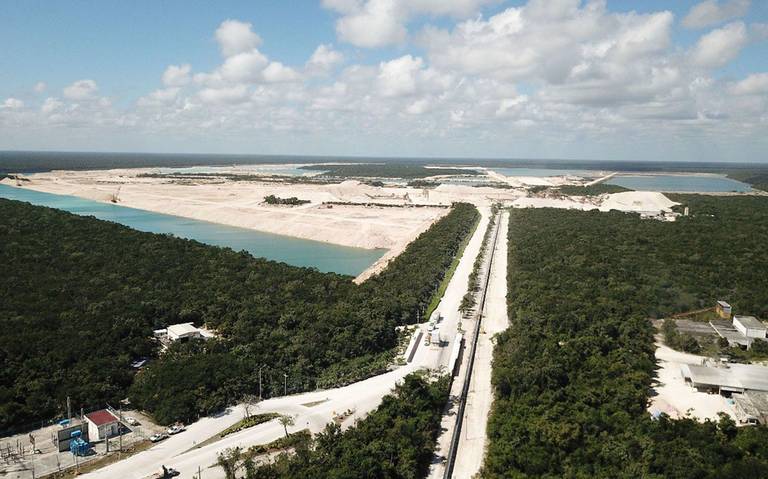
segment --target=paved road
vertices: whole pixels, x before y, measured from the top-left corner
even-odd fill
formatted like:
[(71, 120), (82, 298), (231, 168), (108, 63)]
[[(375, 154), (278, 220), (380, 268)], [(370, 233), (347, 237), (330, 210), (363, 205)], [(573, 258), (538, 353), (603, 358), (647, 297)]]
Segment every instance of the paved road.
[(467, 398), (463, 424), (457, 452), (457, 458), (452, 477), (459, 479), (470, 478), (479, 471), (485, 455), (487, 422), (493, 400), (493, 391), (491, 383), (492, 360), (494, 344), (492, 340), (494, 335), (505, 330), (508, 326), (508, 318), (506, 297), (507, 291), (507, 234), (509, 223), (509, 215), (506, 211), (501, 218), (499, 236), (490, 275), (485, 307), (476, 349), (474, 366), (470, 382), (470, 389)]
[[(481, 245), (482, 239), (488, 224), (490, 212), (489, 208), (480, 208), (482, 216), (480, 223), (469, 243), (439, 306), (444, 319), (441, 325), (442, 347), (420, 345), (411, 363), (384, 374), (341, 388), (275, 398), (262, 402), (257, 412), (276, 412), (295, 415), (295, 425), (288, 431), (297, 431), (308, 427), (313, 433), (320, 432), (335, 414), (351, 409), (356, 413), (345, 422), (345, 426), (366, 415), (380, 404), (382, 398), (407, 374), (422, 368), (436, 369), (447, 365), (453, 345), (460, 315), (458, 307), (468, 286), (468, 278)], [(238, 446), (244, 448), (254, 445), (268, 443), (284, 434), (283, 428), (276, 420), (230, 435), (219, 441), (200, 448), (195, 448), (196, 444), (200, 443), (243, 418), (243, 409), (240, 404), (227, 410), (222, 416), (204, 418), (188, 426), (186, 432), (174, 436), (139, 454), (84, 476), (88, 478), (101, 478), (142, 479), (161, 470), (161, 465), (171, 466), (181, 472), (181, 478), (191, 478), (201, 467), (203, 479), (217, 479), (225, 477), (221, 468), (211, 468), (218, 454), (226, 449)]]

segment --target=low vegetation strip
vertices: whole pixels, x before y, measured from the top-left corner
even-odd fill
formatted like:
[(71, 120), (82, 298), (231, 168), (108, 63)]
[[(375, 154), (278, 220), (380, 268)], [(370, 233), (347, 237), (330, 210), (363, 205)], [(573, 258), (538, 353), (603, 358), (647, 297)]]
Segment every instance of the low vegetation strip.
[(297, 206), (310, 203), (310, 200), (303, 200), (296, 197), (284, 198), (278, 197), (274, 195), (269, 195), (264, 198), (265, 203), (272, 205), (280, 205)]
[(278, 413), (265, 413), (263, 414), (258, 414), (250, 416), (242, 420), (219, 433), (219, 437), (224, 437), (242, 430), (262, 424), (279, 417)]
[(387, 162), (386, 164), (377, 164), (373, 163), (361, 164), (325, 165), (321, 164), (317, 165), (309, 165), (301, 167), (302, 169), (318, 171), (322, 171), (321, 176), (327, 177), (344, 178), (356, 177), (361, 178), (389, 178), (416, 179), (434, 176), (453, 175), (479, 175), (480, 171), (451, 168), (426, 168), (424, 165)]
[(489, 223), (484, 235), (480, 251), (474, 262), (472, 271), (469, 276), (468, 289), (461, 301), (459, 309), (464, 315), (476, 305), (476, 295), (480, 288), (479, 279), (480, 269), (483, 261), (488, 250), (491, 234), (493, 232), (499, 208), (498, 204), (492, 207)]
[[(351, 277), (292, 266), (167, 235), (144, 233), (116, 224), (0, 198), (0, 298), (0, 329), (0, 430), (17, 428), (64, 413), (68, 395), (74, 409), (104, 406), (129, 396), (136, 406), (151, 412), (159, 422), (186, 421), (215, 412), (258, 389), (261, 368), (264, 396), (344, 384), (384, 370), (397, 344), (396, 326), (417, 321), (429, 302), (479, 214), (472, 205), (460, 204), (410, 244), (383, 272), (361, 285), (354, 285)], [(207, 325), (219, 332), (220, 338), (174, 344), (161, 356), (151, 334), (153, 329), (184, 322)], [(134, 378), (130, 362), (139, 357), (150, 357), (150, 364)]]
[(693, 419), (672, 420), (664, 415), (653, 421), (646, 410), (654, 368), (653, 329), (648, 318), (704, 307), (717, 298), (727, 299), (735, 308), (765, 317), (768, 312), (768, 280), (763, 273), (768, 266), (768, 253), (762, 245), (768, 240), (768, 199), (759, 197), (719, 198), (681, 195), (672, 198), (691, 207), (692, 215), (671, 223), (642, 220), (636, 215), (544, 209), (510, 211), (508, 288), (510, 328), (500, 336), (494, 358), (493, 382), (497, 394), (489, 424), (489, 447), (483, 475), (490, 478), (513, 477), (682, 478), (763, 477), (768, 467), (768, 428), (737, 428), (729, 418), (701, 423)]

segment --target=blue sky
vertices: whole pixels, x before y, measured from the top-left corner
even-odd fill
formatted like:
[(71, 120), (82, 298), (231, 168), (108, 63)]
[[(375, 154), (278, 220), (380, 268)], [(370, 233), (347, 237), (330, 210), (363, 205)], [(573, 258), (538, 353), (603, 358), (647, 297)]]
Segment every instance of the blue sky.
[[(644, 151), (655, 159), (767, 161), (768, 83), (768, 2), (743, 0), (629, 1), (534, 0), (501, 2), (490, 0), (342, 0), (274, 2), (270, 1), (38, 1), (0, 2), (0, 149), (34, 149), (314, 154), (549, 157), (638, 159)], [(240, 45), (227, 55), (218, 33), (227, 19), (235, 21), (257, 40)], [(190, 65), (184, 78), (164, 83), (163, 74), (169, 67)]]

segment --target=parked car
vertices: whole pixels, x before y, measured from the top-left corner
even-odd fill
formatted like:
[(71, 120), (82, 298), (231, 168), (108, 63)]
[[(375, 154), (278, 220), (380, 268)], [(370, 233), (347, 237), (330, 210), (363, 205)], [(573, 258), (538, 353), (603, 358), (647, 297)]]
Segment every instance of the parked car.
[(168, 438), (168, 434), (162, 433), (156, 433), (149, 437), (150, 441), (154, 443), (159, 442), (167, 438)]
[(174, 425), (169, 428), (168, 428), (166, 432), (170, 435), (174, 435), (179, 433), (185, 431), (185, 427), (182, 425)]
[(140, 424), (135, 418), (128, 416), (130, 417), (125, 417), (125, 422), (130, 425), (133, 426), (137, 426)]

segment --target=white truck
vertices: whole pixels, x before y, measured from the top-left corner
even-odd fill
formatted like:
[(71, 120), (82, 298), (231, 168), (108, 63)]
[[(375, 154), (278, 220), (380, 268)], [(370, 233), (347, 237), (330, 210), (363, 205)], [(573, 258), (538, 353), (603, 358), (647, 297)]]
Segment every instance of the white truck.
[(431, 331), (430, 332), (430, 343), (436, 345), (440, 346), (441, 344), (440, 329), (436, 328)]

